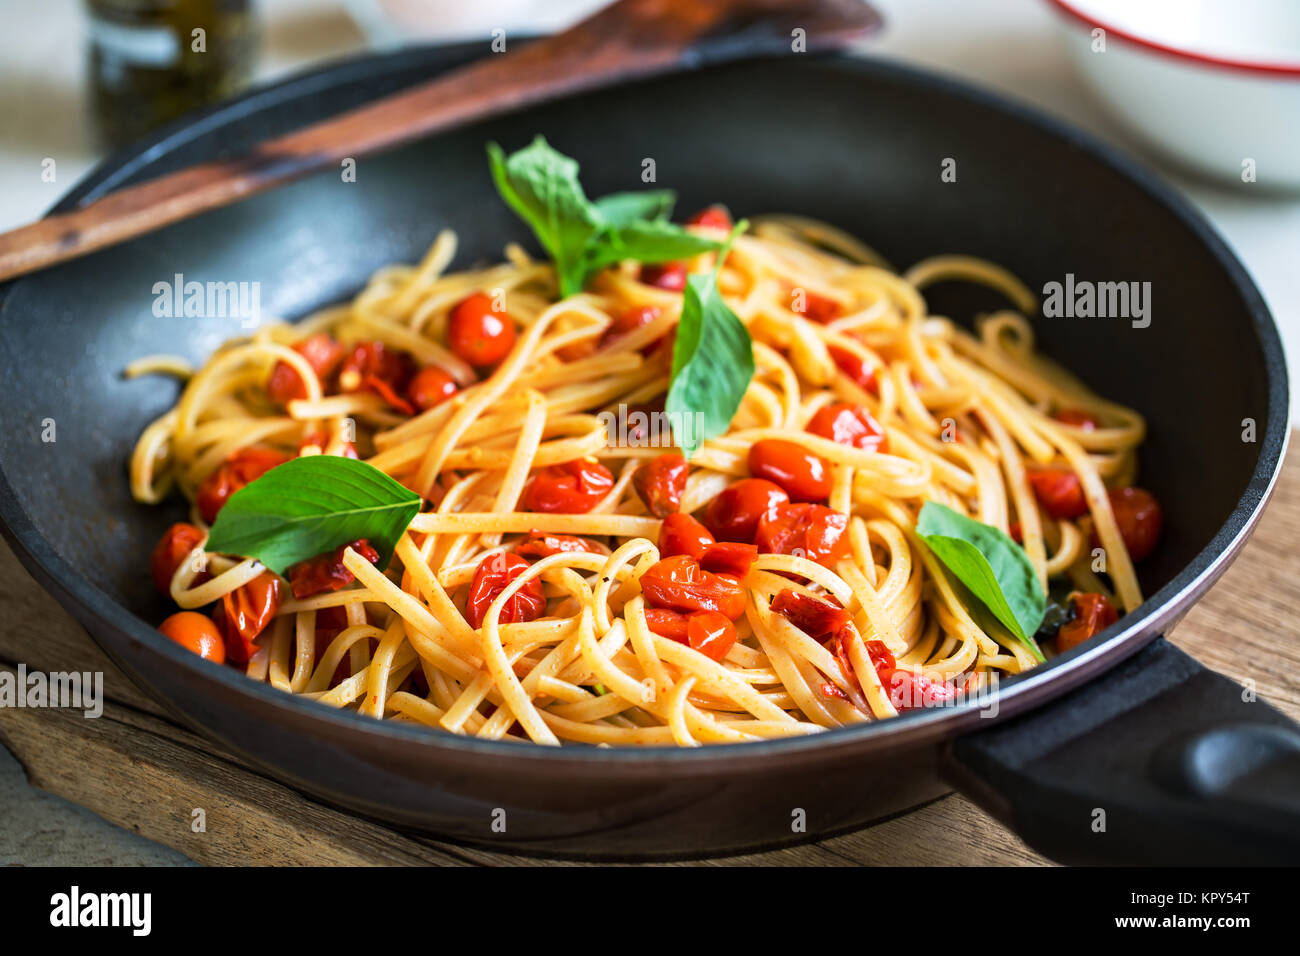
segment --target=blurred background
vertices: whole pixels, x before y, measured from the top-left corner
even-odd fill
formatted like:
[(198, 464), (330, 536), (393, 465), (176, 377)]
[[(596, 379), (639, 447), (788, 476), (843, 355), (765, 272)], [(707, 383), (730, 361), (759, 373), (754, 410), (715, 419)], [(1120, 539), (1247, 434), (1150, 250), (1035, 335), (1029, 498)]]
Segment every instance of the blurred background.
[[(884, 30), (860, 44), (861, 54), (897, 59), (962, 78), (1038, 107), (1135, 155), (1190, 198), (1212, 220), (1252, 273), (1282, 328), (1292, 370), (1300, 369), (1300, 69), (1300, 0), (872, 0), (885, 19)], [(604, 0), (3, 0), (4, 21), (0, 37), (0, 232), (36, 219), (110, 150), (195, 107), (327, 62), (412, 43), (478, 39), (487, 51), (494, 29), (513, 37), (560, 29), (602, 5)], [(16, 762), (0, 748), (0, 863), (108, 863), (185, 862), (184, 857), (102, 822), (92, 814), (28, 787)]]

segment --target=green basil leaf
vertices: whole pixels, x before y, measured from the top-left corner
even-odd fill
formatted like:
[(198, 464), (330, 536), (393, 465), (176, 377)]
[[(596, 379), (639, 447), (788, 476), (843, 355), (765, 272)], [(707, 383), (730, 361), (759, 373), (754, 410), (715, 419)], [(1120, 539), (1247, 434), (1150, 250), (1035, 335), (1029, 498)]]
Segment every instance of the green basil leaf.
[(670, 189), (635, 192), (624, 192), (607, 195), (595, 201), (593, 205), (605, 224), (616, 227), (621, 227), (640, 220), (665, 220), (670, 217), (675, 201), (675, 193)]
[(655, 263), (688, 258), (719, 248), (720, 244), (717, 240), (689, 232), (669, 222), (656, 220), (652, 221), (634, 221), (607, 233), (601, 242), (593, 244), (589, 251), (588, 268), (589, 274), (625, 259), (632, 259), (646, 263)]
[(1021, 547), (1002, 531), (932, 501), (927, 501), (921, 510), (916, 530), (933, 552), (954, 575), (1011, 633), (1028, 646), (1039, 660), (1045, 659), (1033, 638), (1043, 619), (1046, 606), (1046, 596), (1031, 563)]
[(420, 497), (375, 467), (357, 460), (338, 456), (317, 455), (293, 459), (270, 470), (235, 493), (226, 501), (213, 525), (206, 547), (210, 551), (255, 558), (275, 573), (282, 574), (288, 566), (365, 537), (379, 554), (378, 568), (386, 569), (396, 543), (422, 504)]
[(666, 409), (675, 440), (687, 458), (692, 457), (704, 441), (727, 431), (755, 371), (751, 339), (746, 327), (724, 301), (717, 288), (717, 276), (734, 237), (748, 225), (743, 221), (736, 226), (719, 255), (715, 267), (709, 274), (688, 276), (674, 349), (671, 383), (666, 402)]

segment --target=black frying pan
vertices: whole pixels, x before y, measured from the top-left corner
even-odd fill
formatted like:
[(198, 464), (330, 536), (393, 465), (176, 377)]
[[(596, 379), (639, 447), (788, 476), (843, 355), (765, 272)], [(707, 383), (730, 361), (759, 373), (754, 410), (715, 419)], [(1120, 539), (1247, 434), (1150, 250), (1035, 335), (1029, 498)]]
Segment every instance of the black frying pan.
[[(5, 428), (0, 429), (0, 517), (19, 556), (125, 670), (183, 718), (277, 776), (323, 799), (388, 821), (494, 847), (580, 857), (656, 857), (735, 852), (844, 832), (937, 797), (955, 782), (1047, 854), (1064, 861), (1205, 862), (1300, 860), (1300, 734), (1267, 703), (1243, 703), (1237, 685), (1209, 672), (1159, 638), (1226, 567), (1258, 518), (1281, 463), (1287, 436), (1287, 378), (1277, 333), (1258, 292), (1222, 241), (1186, 203), (1131, 161), (1023, 108), (907, 68), (869, 61), (799, 57), (718, 67), (564, 101), (361, 161), (355, 184), (328, 173), (4, 287), (0, 301), (0, 360)], [(152, 630), (168, 611), (145, 573), (150, 546), (182, 507), (143, 508), (129, 498), (124, 459), (143, 425), (174, 402), (175, 387), (158, 380), (123, 381), (121, 368), (144, 352), (179, 352), (197, 360), (239, 329), (237, 319), (154, 317), (155, 282), (260, 281), (263, 310), (293, 317), (351, 294), (379, 264), (414, 260), (443, 225), (461, 233), (460, 265), (497, 256), (505, 240), (528, 238), (492, 190), (483, 156), (486, 139), (517, 148), (537, 131), (583, 163), (583, 182), (594, 195), (634, 186), (644, 157), (655, 158), (659, 183), (679, 189), (682, 211), (720, 200), (737, 212), (794, 211), (844, 226), (902, 265), (938, 252), (971, 252), (1006, 265), (1036, 288), (1063, 277), (1152, 282), (1153, 322), (1141, 330), (1120, 319), (1039, 319), (1040, 344), (1105, 394), (1145, 412), (1150, 424), (1141, 478), (1163, 501), (1168, 529), (1159, 552), (1141, 568), (1147, 603), (1087, 644), (1002, 687), (995, 720), (970, 707), (926, 712), (801, 739), (689, 750), (549, 749), (462, 738), (356, 716), (293, 698), (193, 657)], [(471, 58), (478, 45), (370, 57), (291, 80), (181, 124), (101, 165), (59, 208), (332, 114)], [(961, 318), (995, 302), (956, 285), (932, 290), (932, 310)], [(1257, 442), (1241, 442), (1244, 418), (1257, 422)], [(957, 160), (957, 182), (940, 179), (944, 159)], [(57, 441), (42, 441), (43, 419), (55, 419)]]

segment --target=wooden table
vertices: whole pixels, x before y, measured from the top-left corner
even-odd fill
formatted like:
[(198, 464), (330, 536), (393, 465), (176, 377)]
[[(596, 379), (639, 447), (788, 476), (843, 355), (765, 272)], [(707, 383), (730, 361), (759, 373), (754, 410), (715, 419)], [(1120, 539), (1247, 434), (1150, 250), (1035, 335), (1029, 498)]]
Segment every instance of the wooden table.
[[(32, 783), (84, 806), (116, 824), (174, 848), (199, 862), (215, 864), (493, 864), (554, 865), (547, 861), (458, 846), (400, 832), (325, 807), (249, 768), (241, 759), (174, 723), (106, 659), (85, 633), (23, 570), (7, 547), (0, 543), (0, 668), (13, 669), (21, 660), (31, 669), (104, 672), (105, 711), (100, 719), (85, 720), (77, 710), (0, 708), (0, 739), (22, 762)], [(1293, 449), (1261, 526), (1239, 560), (1170, 637), (1207, 665), (1239, 681), (1252, 680), (1260, 693), (1295, 718), (1300, 713), (1300, 457)], [(764, 865), (934, 864), (1046, 864), (1045, 860), (960, 795), (951, 795), (912, 812), (857, 833), (792, 849), (728, 860)], [(194, 807), (227, 823), (197, 834), (190, 828)]]

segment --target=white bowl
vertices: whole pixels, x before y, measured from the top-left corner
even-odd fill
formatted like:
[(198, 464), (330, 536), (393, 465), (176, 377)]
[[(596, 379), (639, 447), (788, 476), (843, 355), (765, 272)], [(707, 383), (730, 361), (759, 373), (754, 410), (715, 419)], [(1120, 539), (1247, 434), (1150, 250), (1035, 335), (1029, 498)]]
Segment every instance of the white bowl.
[(1227, 181), (1300, 189), (1300, 0), (1050, 0), (1058, 10), (1070, 57), (1092, 90), (1134, 134), (1159, 151), (1213, 177)]

